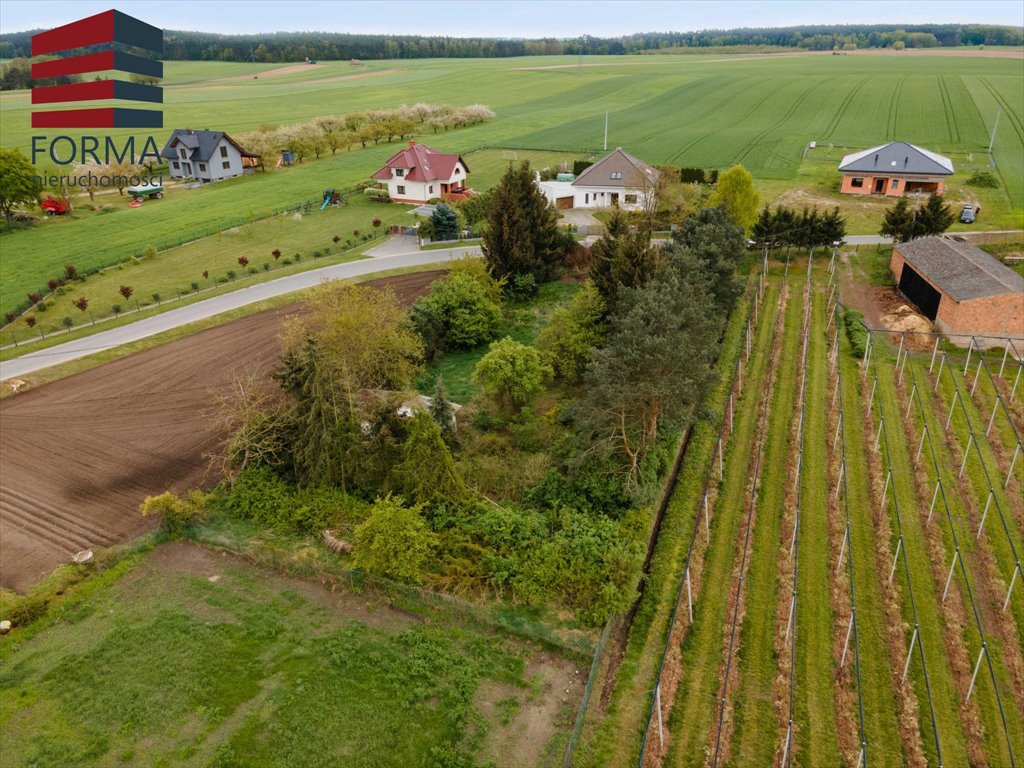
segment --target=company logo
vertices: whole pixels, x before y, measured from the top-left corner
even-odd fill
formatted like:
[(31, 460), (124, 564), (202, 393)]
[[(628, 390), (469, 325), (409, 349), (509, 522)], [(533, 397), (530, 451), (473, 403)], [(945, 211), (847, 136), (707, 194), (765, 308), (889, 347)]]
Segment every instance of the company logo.
[[(163, 54), (163, 30), (115, 10), (109, 10), (32, 36), (32, 56), (53, 54), (85, 47), (104, 46), (107, 50), (32, 64), (32, 76), (37, 79), (109, 71), (128, 73), (159, 79), (164, 75), (162, 62), (114, 49), (114, 43)], [(32, 112), (32, 128), (163, 128), (163, 116), (160, 110), (119, 107), (97, 107)], [(148, 84), (109, 79), (101, 79), (32, 89), (32, 103), (36, 105), (113, 99), (154, 103), (163, 103), (162, 87)]]

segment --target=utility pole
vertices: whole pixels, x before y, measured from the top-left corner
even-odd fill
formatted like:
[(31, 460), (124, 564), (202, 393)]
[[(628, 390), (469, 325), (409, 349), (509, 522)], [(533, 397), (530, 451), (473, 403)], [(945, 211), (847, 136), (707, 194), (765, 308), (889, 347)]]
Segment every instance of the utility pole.
[(990, 143), (988, 150), (990, 166), (994, 166), (992, 155), (998, 122), (1001, 115), (1001, 105), (998, 109), (991, 134)]
[(606, 110), (605, 120), (604, 139), (604, 151), (607, 151), (608, 143), (608, 122), (609, 114)]

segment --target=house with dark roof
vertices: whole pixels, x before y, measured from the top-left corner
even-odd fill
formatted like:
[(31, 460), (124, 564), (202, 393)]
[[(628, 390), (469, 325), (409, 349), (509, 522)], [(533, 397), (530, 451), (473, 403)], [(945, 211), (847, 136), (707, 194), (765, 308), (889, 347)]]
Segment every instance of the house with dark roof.
[(386, 188), (391, 202), (422, 204), (437, 198), (451, 201), (459, 201), (469, 196), (473, 192), (467, 186), (468, 167), (460, 155), (442, 153), (430, 147), (411, 140), (408, 148), (401, 150), (388, 159), (384, 167), (375, 172), (372, 176), (381, 188)]
[(254, 172), (260, 160), (260, 156), (247, 151), (228, 135), (222, 131), (175, 129), (160, 154), (167, 160), (171, 178), (186, 179), (190, 178), (205, 182), (210, 182)]
[(643, 210), (653, 199), (659, 176), (658, 171), (619, 147), (607, 156), (588, 167), (572, 181), (537, 181), (538, 186), (548, 200), (559, 209), (580, 208), (604, 208), (617, 206), (625, 210)]
[(844, 156), (838, 170), (843, 174), (841, 192), (846, 194), (900, 196), (919, 193), (929, 195), (943, 193), (946, 178), (954, 172), (952, 161), (946, 157), (906, 142), (893, 142)]
[(1024, 278), (984, 251), (955, 236), (922, 238), (894, 245), (890, 267), (900, 291), (920, 308), (941, 332), (953, 335), (990, 335), (1024, 339)]

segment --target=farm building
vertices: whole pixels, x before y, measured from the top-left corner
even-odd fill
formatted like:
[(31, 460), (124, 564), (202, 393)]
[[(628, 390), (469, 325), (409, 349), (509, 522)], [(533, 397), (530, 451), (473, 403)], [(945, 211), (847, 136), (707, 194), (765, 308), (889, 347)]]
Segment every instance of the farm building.
[(400, 150), (390, 158), (384, 166), (372, 175), (381, 187), (386, 187), (391, 202), (422, 204), (436, 198), (452, 201), (464, 200), (472, 191), (465, 186), (469, 170), (460, 155), (446, 154), (412, 140), (407, 149)]
[(580, 208), (604, 208), (616, 205), (626, 210), (643, 209), (653, 196), (658, 179), (658, 171), (620, 148), (590, 166), (572, 181), (538, 181), (537, 184), (548, 200), (559, 209)]
[(160, 155), (167, 159), (171, 178), (186, 179), (190, 178), (205, 182), (212, 182), (253, 172), (259, 163), (260, 156), (248, 152), (223, 131), (175, 129)]
[(844, 156), (838, 170), (843, 174), (841, 192), (845, 194), (899, 196), (918, 193), (927, 194), (942, 194), (946, 178), (954, 172), (952, 161), (945, 157), (907, 142), (893, 142)]
[(901, 292), (918, 306), (940, 331), (950, 334), (1007, 336), (1024, 338), (1024, 278), (982, 250), (964, 241), (945, 237), (928, 237), (894, 245), (890, 268)]

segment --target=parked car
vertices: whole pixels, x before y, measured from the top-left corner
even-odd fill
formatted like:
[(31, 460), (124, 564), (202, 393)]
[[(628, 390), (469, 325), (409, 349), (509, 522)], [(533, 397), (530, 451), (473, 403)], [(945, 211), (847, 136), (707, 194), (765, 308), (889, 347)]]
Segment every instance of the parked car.
[(973, 223), (980, 213), (981, 209), (980, 205), (976, 205), (968, 203), (964, 205), (960, 218), (960, 221), (964, 223)]

